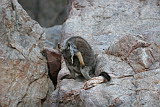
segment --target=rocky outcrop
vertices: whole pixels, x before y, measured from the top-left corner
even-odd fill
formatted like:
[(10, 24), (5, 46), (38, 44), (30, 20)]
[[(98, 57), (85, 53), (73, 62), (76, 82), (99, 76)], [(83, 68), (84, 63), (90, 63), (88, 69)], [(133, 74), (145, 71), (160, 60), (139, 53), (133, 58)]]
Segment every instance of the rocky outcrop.
[(61, 68), (61, 54), (59, 48), (61, 47), (59, 47), (61, 42), (62, 36), (62, 31), (61, 33), (62, 27), (62, 25), (56, 25), (56, 26), (48, 28), (44, 28), (44, 29), (46, 36), (45, 35), (46, 39), (45, 40), (43, 53), (47, 60), (48, 70), (48, 72), (49, 76), (53, 83), (56, 88), (57, 82), (57, 80), (58, 74)]
[[(1, 0), (0, 3), (0, 38), (0, 106), (4, 107), (25, 106), (69, 107), (138, 107), (159, 107), (160, 101), (160, 71), (160, 37), (160, 17), (159, 10), (160, 12), (159, 0), (108, 0), (110, 1), (102, 0), (70, 0), (70, 10), (68, 18), (62, 27), (62, 32), (60, 32), (61, 26), (53, 28), (55, 32), (49, 29), (42, 29), (39, 24), (31, 19), (18, 3), (16, 0)], [(61, 78), (69, 73), (63, 58), (62, 59), (61, 69), (58, 76), (57, 87), (54, 92), (54, 87), (48, 75), (47, 62), (41, 52), (47, 47), (56, 48), (57, 43), (61, 42), (61, 36), (57, 36), (62, 33), (63, 37), (62, 40), (72, 36), (80, 36), (87, 40), (95, 52), (96, 56), (97, 64), (95, 72), (97, 76), (100, 72), (107, 72), (112, 78), (110, 82), (103, 83), (101, 77), (91, 78), (94, 80), (82, 81), (78, 79), (65, 79), (61, 80)], [(48, 51), (50, 66), (59, 57), (53, 58), (58, 54), (52, 50)], [(51, 67), (54, 72), (55, 69)], [(57, 38), (58, 42), (55, 42)]]
[[(111, 82), (108, 82), (94, 85), (90, 88), (84, 88), (87, 82), (78, 80), (68, 79), (59, 80), (58, 82), (59, 84), (57, 90), (58, 94), (54, 93), (53, 96), (57, 97), (55, 105), (61, 107), (117, 107), (156, 107), (160, 105), (159, 97), (160, 89), (159, 84), (160, 78), (160, 65), (159, 63), (160, 59), (159, 55), (160, 51), (159, 45), (160, 18), (159, 9), (160, 11), (159, 0), (108, 0), (110, 1), (102, 0), (72, 0), (71, 5), (71, 9), (67, 20), (63, 25), (63, 40), (71, 36), (80, 36), (86, 39), (91, 45), (97, 55), (97, 62), (96, 75), (103, 71), (109, 73), (112, 78)], [(69, 72), (64, 64), (59, 74), (59, 79), (63, 75), (69, 73)]]
[(46, 58), (42, 56), (41, 52), (43, 49), (45, 37), (45, 34), (43, 28), (35, 21), (31, 19), (18, 3), (17, 0), (1, 0), (0, 3), (0, 25), (1, 23), (0, 30), (0, 106), (5, 107), (11, 107), (32, 106), (36, 107), (45, 104), (48, 98), (48, 93), (54, 88), (53, 85), (50, 85), (51, 81), (48, 76), (48, 72), (47, 64), (45, 59)]
[(112, 55), (119, 57), (123, 60), (127, 60), (125, 61), (133, 68), (134, 72), (144, 72), (153, 69), (151, 66), (160, 61), (160, 55), (157, 53), (160, 53), (160, 49), (158, 45), (156, 43), (152, 43), (146, 42), (141, 39), (131, 36), (125, 36), (122, 38), (116, 43), (110, 47), (106, 51), (107, 54)]

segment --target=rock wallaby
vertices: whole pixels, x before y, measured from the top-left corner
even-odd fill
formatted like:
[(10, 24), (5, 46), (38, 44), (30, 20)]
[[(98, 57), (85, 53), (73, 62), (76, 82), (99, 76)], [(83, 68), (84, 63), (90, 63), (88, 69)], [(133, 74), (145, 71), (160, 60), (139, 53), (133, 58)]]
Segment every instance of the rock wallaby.
[[(91, 79), (91, 78), (90, 74), (94, 74), (96, 65), (96, 61), (95, 57), (94, 52), (91, 47), (86, 40), (81, 37), (76, 36), (72, 37), (71, 37), (66, 40), (65, 41), (61, 49), (61, 51), (65, 60), (67, 66), (70, 72), (70, 75), (67, 75), (62, 78), (76, 78), (77, 74), (80, 75), (81, 75), (87, 80)], [(110, 81), (111, 77), (105, 72), (101, 72), (99, 75), (104, 77), (107, 81)]]

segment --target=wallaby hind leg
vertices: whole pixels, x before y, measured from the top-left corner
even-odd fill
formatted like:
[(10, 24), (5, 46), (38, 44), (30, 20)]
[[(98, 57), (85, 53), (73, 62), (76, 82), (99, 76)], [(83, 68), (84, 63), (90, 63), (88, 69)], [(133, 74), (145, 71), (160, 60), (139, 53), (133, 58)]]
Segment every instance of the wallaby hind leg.
[(89, 73), (91, 69), (91, 67), (83, 67), (85, 68), (80, 68), (81, 72), (81, 73), (86, 80), (87, 80), (91, 79), (91, 75), (90, 77)]

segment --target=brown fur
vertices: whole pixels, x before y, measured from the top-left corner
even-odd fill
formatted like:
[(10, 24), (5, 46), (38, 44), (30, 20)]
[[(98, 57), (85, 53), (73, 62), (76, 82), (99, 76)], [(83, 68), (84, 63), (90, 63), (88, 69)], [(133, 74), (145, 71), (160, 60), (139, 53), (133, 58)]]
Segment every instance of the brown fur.
[[(64, 45), (64, 50), (63, 48), (62, 53), (66, 62), (67, 65), (71, 73), (71, 77), (69, 78), (75, 78), (75, 72), (79, 74), (82, 74), (86, 79), (90, 79), (91, 77), (89, 75), (90, 70), (93, 74), (96, 62), (95, 58), (94, 53), (91, 47), (86, 40), (85, 40), (81, 37), (74, 36), (76, 37), (72, 37), (68, 39)], [(80, 64), (79, 60), (76, 55), (76, 52), (80, 52), (82, 55), (84, 63), (85, 66), (81, 67)], [(72, 56), (71, 51), (75, 51), (73, 58), (73, 64), (72, 61)]]

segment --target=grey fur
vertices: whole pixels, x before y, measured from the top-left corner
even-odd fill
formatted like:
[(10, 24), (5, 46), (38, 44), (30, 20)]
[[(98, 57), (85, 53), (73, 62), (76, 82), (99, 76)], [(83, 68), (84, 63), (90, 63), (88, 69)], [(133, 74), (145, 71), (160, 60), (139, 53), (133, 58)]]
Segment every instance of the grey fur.
[[(74, 36), (76, 37), (71, 37), (64, 42), (64, 46), (62, 47), (65, 49), (62, 49), (62, 53), (66, 63), (71, 75), (68, 75), (63, 78), (76, 78), (76, 74), (80, 75), (84, 75), (82, 76), (87, 80), (89, 80), (91, 78), (90, 73), (94, 73), (94, 71), (96, 63), (95, 56), (93, 51), (91, 47), (86, 40), (85, 41), (82, 37)], [(83, 56), (84, 66), (82, 66), (81, 67), (80, 62), (76, 55), (79, 52), (81, 52), (82, 58)]]

